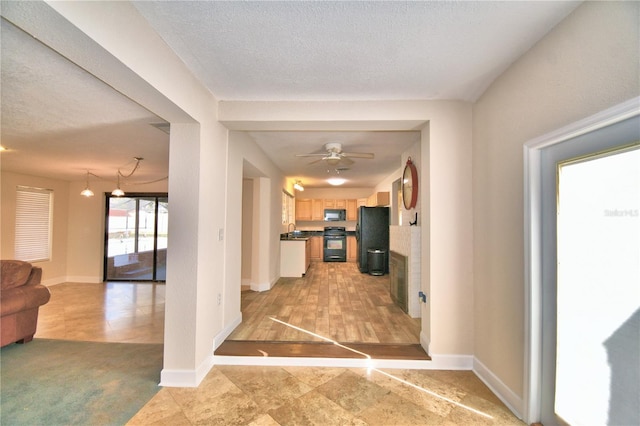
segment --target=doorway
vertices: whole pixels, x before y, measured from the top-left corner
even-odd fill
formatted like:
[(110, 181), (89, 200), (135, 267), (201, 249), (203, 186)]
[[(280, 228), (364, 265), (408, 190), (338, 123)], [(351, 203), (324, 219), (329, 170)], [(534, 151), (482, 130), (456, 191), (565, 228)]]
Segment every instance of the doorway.
[[(640, 146), (640, 113), (636, 101), (620, 105), (525, 144), (526, 177), (527, 245), (527, 360), (525, 378), (526, 423), (541, 422), (546, 425), (580, 423), (578, 411), (585, 412), (585, 407), (594, 408), (588, 421), (603, 424), (615, 422), (627, 414), (612, 402), (620, 393), (638, 399), (638, 386), (622, 378), (640, 374), (625, 350), (635, 348), (637, 354), (638, 315), (634, 300), (640, 300), (638, 256), (638, 218), (633, 215), (639, 209), (637, 159), (622, 154), (636, 155)], [(614, 219), (623, 204), (629, 204), (630, 220), (625, 224)], [(632, 165), (625, 171), (620, 165), (601, 167), (607, 163), (623, 158)], [(626, 241), (612, 243), (613, 228), (623, 224), (624, 231), (616, 232)], [(633, 256), (635, 250), (635, 258), (619, 276), (620, 262)], [(631, 308), (619, 309), (620, 298), (631, 304)], [(598, 364), (597, 371), (585, 363), (588, 359)], [(572, 407), (572, 401), (581, 400), (580, 411)], [(583, 383), (591, 383), (598, 377), (601, 384), (585, 387)], [(635, 328), (635, 343), (628, 338)], [(612, 308), (617, 313), (609, 316)], [(588, 388), (600, 388), (595, 392)]]
[(104, 276), (104, 281), (166, 281), (166, 259), (168, 232), (168, 200), (167, 193), (162, 194), (128, 194), (119, 198), (108, 193), (106, 201)]
[[(557, 326), (555, 412), (558, 417), (568, 424), (640, 424), (640, 416), (636, 406), (640, 396), (640, 367), (638, 353), (640, 299), (640, 147), (636, 146), (563, 162), (558, 165), (557, 274)], [(590, 385), (581, 389), (580, 398), (575, 398), (575, 384), (580, 382), (587, 373)]]

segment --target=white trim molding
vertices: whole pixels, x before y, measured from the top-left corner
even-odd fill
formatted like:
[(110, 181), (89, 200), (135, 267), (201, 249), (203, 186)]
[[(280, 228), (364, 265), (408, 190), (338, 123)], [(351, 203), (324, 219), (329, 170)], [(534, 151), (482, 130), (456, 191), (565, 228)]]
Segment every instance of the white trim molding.
[(317, 367), (362, 368), (414, 369), (419, 370), (472, 370), (474, 357), (465, 355), (441, 355), (431, 356), (433, 360), (405, 360), (383, 359), (349, 358), (331, 358), (251, 356), (230, 356), (214, 355), (214, 365), (236, 365), (259, 366), (294, 366)]
[(101, 277), (97, 276), (68, 276), (66, 280), (66, 282), (77, 283), (87, 283), (96, 284), (103, 283), (104, 281)]
[(505, 384), (490, 370), (481, 362), (476, 358), (474, 356), (473, 363), (473, 371), (480, 380), (484, 382), (487, 387), (519, 418), (523, 419), (523, 399), (514, 392)]
[(158, 386), (171, 387), (197, 387), (203, 380), (214, 365), (214, 359), (213, 355), (209, 355), (195, 370), (179, 369), (181, 370), (173, 369), (163, 369), (161, 372), (161, 381)]
[(541, 411), (542, 338), (542, 224), (541, 151), (546, 148), (640, 115), (640, 97), (636, 97), (593, 115), (531, 140), (523, 145), (524, 173), (524, 246), (525, 262), (525, 338), (524, 383), (522, 409), (523, 420), (528, 424), (540, 421)]
[(214, 344), (213, 351), (215, 351), (225, 340), (242, 321), (242, 314), (241, 311), (234, 320), (223, 328), (223, 330), (214, 337)]

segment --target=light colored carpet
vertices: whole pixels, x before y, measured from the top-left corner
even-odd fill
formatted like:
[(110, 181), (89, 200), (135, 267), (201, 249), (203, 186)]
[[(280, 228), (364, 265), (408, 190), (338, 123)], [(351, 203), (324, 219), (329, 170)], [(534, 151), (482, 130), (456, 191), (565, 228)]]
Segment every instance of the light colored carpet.
[(24, 345), (13, 344), (0, 349), (0, 424), (5, 425), (123, 425), (159, 391), (160, 372), (162, 368), (163, 344), (106, 343), (36, 339)]

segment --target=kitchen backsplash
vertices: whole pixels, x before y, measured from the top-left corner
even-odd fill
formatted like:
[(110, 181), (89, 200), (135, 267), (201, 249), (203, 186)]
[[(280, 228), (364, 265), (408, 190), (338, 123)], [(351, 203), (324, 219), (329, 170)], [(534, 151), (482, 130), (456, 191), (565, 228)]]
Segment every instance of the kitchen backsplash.
[(356, 221), (333, 221), (329, 222), (321, 221), (297, 221), (296, 226), (296, 230), (322, 230), (328, 226), (345, 227), (347, 231), (354, 231), (356, 226)]

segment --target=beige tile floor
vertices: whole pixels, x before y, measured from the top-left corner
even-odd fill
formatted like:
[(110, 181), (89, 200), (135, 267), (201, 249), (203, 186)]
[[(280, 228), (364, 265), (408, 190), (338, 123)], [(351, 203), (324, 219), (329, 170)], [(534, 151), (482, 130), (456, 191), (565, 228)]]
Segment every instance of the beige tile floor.
[(523, 425), (471, 371), (394, 370), (373, 370), (344, 368), (273, 367), (217, 366), (212, 369), (198, 388), (163, 388), (129, 421), (127, 425)]
[[(129, 425), (241, 425), (523, 425), (471, 371), (389, 370), (384, 371), (349, 368), (214, 366), (198, 388), (163, 388), (129, 421)], [(43, 338), (112, 342), (163, 343), (165, 284), (141, 283), (121, 283), (87, 284), (66, 283), (50, 287), (52, 300), (41, 308), (36, 338)]]
[(110, 282), (101, 284), (65, 283), (49, 287), (52, 299), (40, 308), (36, 338), (107, 342), (152, 343), (163, 343), (165, 298), (165, 285), (161, 283), (144, 283)]

